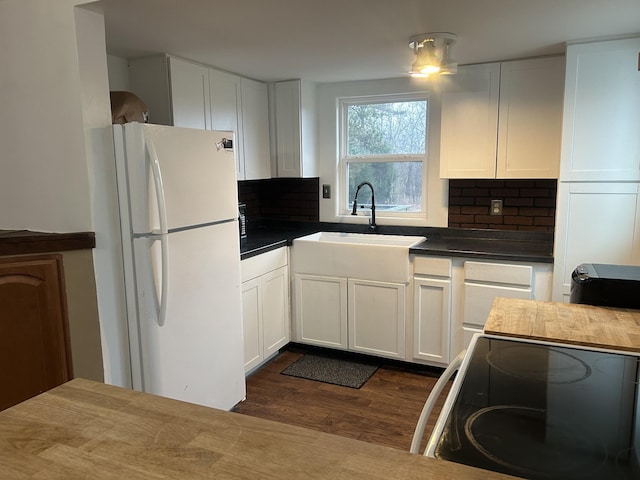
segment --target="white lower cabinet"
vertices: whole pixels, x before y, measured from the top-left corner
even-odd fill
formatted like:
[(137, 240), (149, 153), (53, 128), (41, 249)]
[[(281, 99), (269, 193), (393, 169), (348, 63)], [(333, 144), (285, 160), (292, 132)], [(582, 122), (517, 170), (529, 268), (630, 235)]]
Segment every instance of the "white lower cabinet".
[(295, 274), (295, 306), (296, 304), (294, 337), (297, 342), (332, 348), (343, 349), (348, 349), (347, 324), (347, 278), (302, 274)]
[(568, 302), (570, 298), (571, 274), (576, 267), (582, 263), (594, 263), (632, 265), (640, 265), (640, 191), (640, 184), (635, 182), (560, 182), (558, 188), (558, 204), (557, 227), (554, 250), (555, 254), (553, 300), (559, 302)]
[(452, 263), (450, 259), (433, 257), (415, 256), (414, 263), (413, 328), (413, 359), (439, 364), (448, 364), (450, 360), (450, 338), (452, 287)]
[(415, 359), (420, 359), (438, 363), (448, 364), (450, 360), (450, 315), (451, 293), (451, 279), (425, 278), (414, 278), (414, 324), (413, 355)]
[(533, 299), (532, 291), (531, 287), (521, 286), (504, 286), (485, 284), (479, 284), (467, 283), (465, 280), (464, 293), (464, 319), (463, 328), (463, 345), (466, 348), (474, 334), (482, 332), (495, 298), (500, 297), (526, 299)]
[(414, 271), (413, 284), (413, 323), (411, 343), (413, 347), (412, 358), (414, 362), (446, 366), (462, 350), (467, 347), (473, 335), (482, 332), (495, 298), (499, 297), (533, 299), (543, 301), (551, 301), (552, 275), (553, 264), (547, 263), (532, 263), (499, 261), (479, 261), (461, 257), (441, 257), (414, 255), (413, 260)]
[(284, 247), (273, 251), (241, 261), (242, 281), (242, 295), (245, 372), (251, 371), (278, 352), (278, 350), (290, 341), (289, 288), (289, 281), (287, 255), (287, 248)]
[(262, 328), (262, 317), (261, 298), (258, 279), (254, 279), (248, 281), (242, 282), (242, 301), (243, 323), (244, 356), (245, 368), (246, 373), (260, 364), (263, 359)]
[(500, 297), (526, 299), (534, 299), (534, 269), (533, 265), (464, 261), (463, 316), (463, 348), (467, 347), (474, 333), (482, 332), (495, 298)]
[(404, 284), (354, 279), (348, 279), (348, 315), (349, 349), (355, 351), (369, 354), (401, 359), (405, 359), (405, 292), (406, 288)]
[(440, 257), (425, 255), (411, 255), (413, 274), (409, 283), (399, 283), (333, 276), (295, 273), (293, 283), (295, 314), (292, 336), (295, 342), (444, 367), (466, 347), (474, 333), (482, 332), (495, 297), (533, 299), (543, 301), (551, 300), (553, 264), (503, 261), (478, 261), (462, 257)]
[(304, 274), (296, 274), (294, 287), (296, 308), (294, 338), (298, 342), (332, 348), (354, 351), (392, 358), (405, 359), (405, 330), (406, 284), (338, 277)]

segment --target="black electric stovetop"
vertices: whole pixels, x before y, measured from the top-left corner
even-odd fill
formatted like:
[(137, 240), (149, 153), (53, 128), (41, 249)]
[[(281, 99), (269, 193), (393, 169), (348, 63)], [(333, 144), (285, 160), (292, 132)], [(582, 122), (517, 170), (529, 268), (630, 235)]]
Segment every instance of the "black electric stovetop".
[(461, 387), (449, 412), (443, 411), (446, 422), (434, 453), (434, 457), (530, 479), (607, 479), (639, 479), (640, 437), (638, 386), (639, 359), (635, 356), (618, 353), (592, 351), (569, 347), (479, 336), (472, 352), (467, 354), (468, 368), (461, 370), (462, 380)]

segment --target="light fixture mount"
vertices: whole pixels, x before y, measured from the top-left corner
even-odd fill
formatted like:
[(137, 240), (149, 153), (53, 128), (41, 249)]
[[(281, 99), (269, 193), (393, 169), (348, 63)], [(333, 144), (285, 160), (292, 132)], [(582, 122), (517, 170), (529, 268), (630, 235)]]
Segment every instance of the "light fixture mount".
[(452, 56), (452, 47), (455, 43), (457, 39), (457, 35), (447, 32), (434, 32), (430, 33), (424, 33), (410, 37), (408, 46), (414, 50), (415, 60), (412, 65), (409, 73), (413, 76), (420, 77), (425, 77), (435, 73), (444, 74), (452, 74), (457, 72), (457, 63)]

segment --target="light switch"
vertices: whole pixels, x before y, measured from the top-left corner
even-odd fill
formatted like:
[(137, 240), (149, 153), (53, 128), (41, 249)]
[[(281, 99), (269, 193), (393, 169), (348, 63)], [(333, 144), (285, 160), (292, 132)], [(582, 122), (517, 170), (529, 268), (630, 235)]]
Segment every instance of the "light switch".
[(324, 199), (328, 199), (331, 198), (331, 188), (330, 184), (323, 184), (322, 187), (322, 196)]

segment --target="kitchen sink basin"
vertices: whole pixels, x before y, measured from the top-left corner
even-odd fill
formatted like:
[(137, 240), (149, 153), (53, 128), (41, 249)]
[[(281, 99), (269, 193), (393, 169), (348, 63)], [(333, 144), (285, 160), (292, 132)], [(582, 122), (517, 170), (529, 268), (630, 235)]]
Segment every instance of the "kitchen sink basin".
[(331, 276), (404, 283), (408, 282), (410, 277), (409, 248), (420, 243), (427, 238), (420, 236), (388, 235), (334, 232), (319, 232), (293, 240), (292, 252), (292, 270), (297, 273)]

